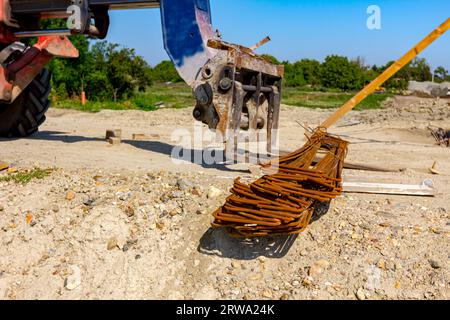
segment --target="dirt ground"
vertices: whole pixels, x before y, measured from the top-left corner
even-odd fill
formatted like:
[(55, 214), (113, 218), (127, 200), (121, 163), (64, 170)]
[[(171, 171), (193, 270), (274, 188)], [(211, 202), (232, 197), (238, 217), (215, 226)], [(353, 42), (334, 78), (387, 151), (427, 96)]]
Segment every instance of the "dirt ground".
[[(224, 202), (235, 177), (242, 176), (246, 182), (255, 179), (245, 166), (171, 161), (172, 150), (180, 141), (172, 136), (174, 129), (184, 129), (183, 137), (193, 130), (192, 109), (148, 111), (104, 111), (94, 114), (52, 108), (41, 131), (28, 139), (0, 140), (0, 159), (20, 169), (35, 167), (56, 169), (47, 177), (24, 185), (0, 181), (0, 299), (333, 299), (449, 299), (450, 149), (435, 145), (427, 127), (450, 128), (450, 101), (395, 96), (382, 110), (353, 112), (330, 131), (351, 141), (347, 161), (401, 169), (391, 173), (345, 170), (345, 181), (421, 184), (424, 179), (433, 179), (437, 193), (435, 197), (412, 197), (391, 195), (345, 194), (333, 201), (327, 214), (312, 223), (306, 232), (296, 237), (282, 237), (247, 240), (231, 239), (221, 230), (210, 229), (211, 213)], [(303, 124), (314, 126), (332, 112), (283, 106), (280, 129), (280, 144), (282, 150), (293, 150), (305, 143)], [(122, 128), (123, 144), (111, 146), (104, 140), (105, 130)], [(145, 142), (132, 140), (133, 133), (147, 134)], [(428, 170), (435, 161), (440, 175), (432, 175)], [(193, 155), (202, 150), (193, 145)]]

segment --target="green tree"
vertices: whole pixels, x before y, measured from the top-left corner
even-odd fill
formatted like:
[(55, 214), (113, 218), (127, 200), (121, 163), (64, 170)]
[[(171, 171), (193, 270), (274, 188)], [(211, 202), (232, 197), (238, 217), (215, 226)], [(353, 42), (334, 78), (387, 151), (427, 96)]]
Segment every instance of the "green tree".
[(179, 82), (183, 81), (181, 77), (179, 75), (176, 69), (171, 61), (166, 60), (161, 62), (153, 68), (152, 73), (152, 77), (155, 82)]
[(437, 82), (441, 82), (446, 81), (449, 77), (449, 73), (444, 67), (440, 66), (436, 68), (434, 72), (435, 80)]
[(361, 89), (364, 84), (364, 77), (363, 72), (360, 67), (356, 64), (351, 62), (345, 57), (334, 55), (330, 55), (332, 56), (327, 56), (324, 62), (321, 66), (320, 71), (320, 76), (322, 85), (327, 88), (334, 88), (342, 90), (350, 90)]
[(320, 84), (320, 67), (321, 65), (319, 61), (312, 59), (303, 59), (298, 62), (298, 66), (302, 71), (305, 82), (310, 85), (315, 86), (319, 84)]
[(432, 79), (432, 74), (430, 65), (427, 62), (425, 58), (415, 58), (407, 67), (407, 71), (409, 75), (410, 80), (421, 81), (431, 81)]
[[(408, 83), (410, 79), (409, 70), (409, 64), (408, 64), (397, 72), (393, 77), (386, 81), (384, 85), (387, 89), (392, 90), (398, 90), (402, 91), (407, 89), (408, 87)], [(395, 61), (389, 61), (386, 65), (378, 69), (381, 74), (383, 72), (392, 65)]]
[(288, 62), (284, 62), (285, 68), (285, 75), (284, 82), (286, 86), (291, 87), (301, 87), (307, 84), (306, 83), (303, 73), (303, 70), (300, 65), (299, 62), (292, 64)]
[[(103, 41), (97, 43), (92, 47), (91, 54), (92, 54), (94, 70), (93, 75), (96, 81), (109, 82), (109, 85), (105, 85), (105, 90), (110, 90), (111, 95), (115, 101), (132, 96), (137, 88), (142, 90), (151, 83), (150, 68), (146, 62), (140, 57), (136, 56), (134, 49), (124, 48), (117, 44), (108, 43)], [(95, 82), (93, 85), (97, 85)]]
[(85, 36), (72, 36), (70, 39), (79, 52), (79, 57), (75, 59), (53, 59), (49, 66), (49, 68), (53, 75), (52, 80), (53, 87), (54, 87), (59, 95), (68, 96), (75, 96), (80, 94), (86, 84), (86, 78), (92, 70), (92, 58), (89, 51), (89, 42)]

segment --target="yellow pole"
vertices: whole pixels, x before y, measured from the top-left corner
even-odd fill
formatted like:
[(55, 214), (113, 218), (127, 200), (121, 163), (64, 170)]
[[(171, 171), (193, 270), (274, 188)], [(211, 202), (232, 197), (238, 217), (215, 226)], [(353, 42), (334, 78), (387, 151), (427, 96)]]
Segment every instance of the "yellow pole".
[(335, 123), (355, 107), (363, 100), (394, 75), (403, 67), (416, 57), (421, 52), (450, 28), (450, 17), (445, 22), (436, 29), (398, 60), (387, 69), (379, 76), (347, 102), (331, 116), (320, 125), (324, 128), (328, 128)]

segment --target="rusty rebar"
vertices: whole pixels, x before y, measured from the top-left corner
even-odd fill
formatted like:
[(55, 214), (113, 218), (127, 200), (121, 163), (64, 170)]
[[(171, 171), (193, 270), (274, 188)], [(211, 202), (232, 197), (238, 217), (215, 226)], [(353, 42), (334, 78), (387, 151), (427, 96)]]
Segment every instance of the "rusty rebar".
[[(315, 206), (319, 203), (328, 202), (342, 193), (342, 171), (348, 143), (340, 138), (331, 135), (322, 130), (317, 128), (309, 138), (307, 143), (300, 149), (294, 152), (262, 166), (263, 172), (267, 174), (249, 185), (241, 183), (239, 177), (235, 182), (230, 195), (223, 206), (213, 213), (215, 219), (213, 227), (224, 227), (232, 236), (245, 237), (284, 234), (294, 234), (302, 232), (308, 225), (313, 215)], [(324, 153), (323, 157), (316, 162), (317, 152)]]

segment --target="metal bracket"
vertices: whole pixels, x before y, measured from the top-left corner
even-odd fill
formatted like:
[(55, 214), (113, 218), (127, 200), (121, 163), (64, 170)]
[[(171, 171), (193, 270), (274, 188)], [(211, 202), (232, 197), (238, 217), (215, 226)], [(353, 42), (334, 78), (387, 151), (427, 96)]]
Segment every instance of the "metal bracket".
[(3, 65), (13, 54), (18, 52), (23, 53), (26, 49), (27, 48), (26, 45), (20, 42), (15, 42), (13, 43), (4, 49), (0, 52), (0, 64)]

